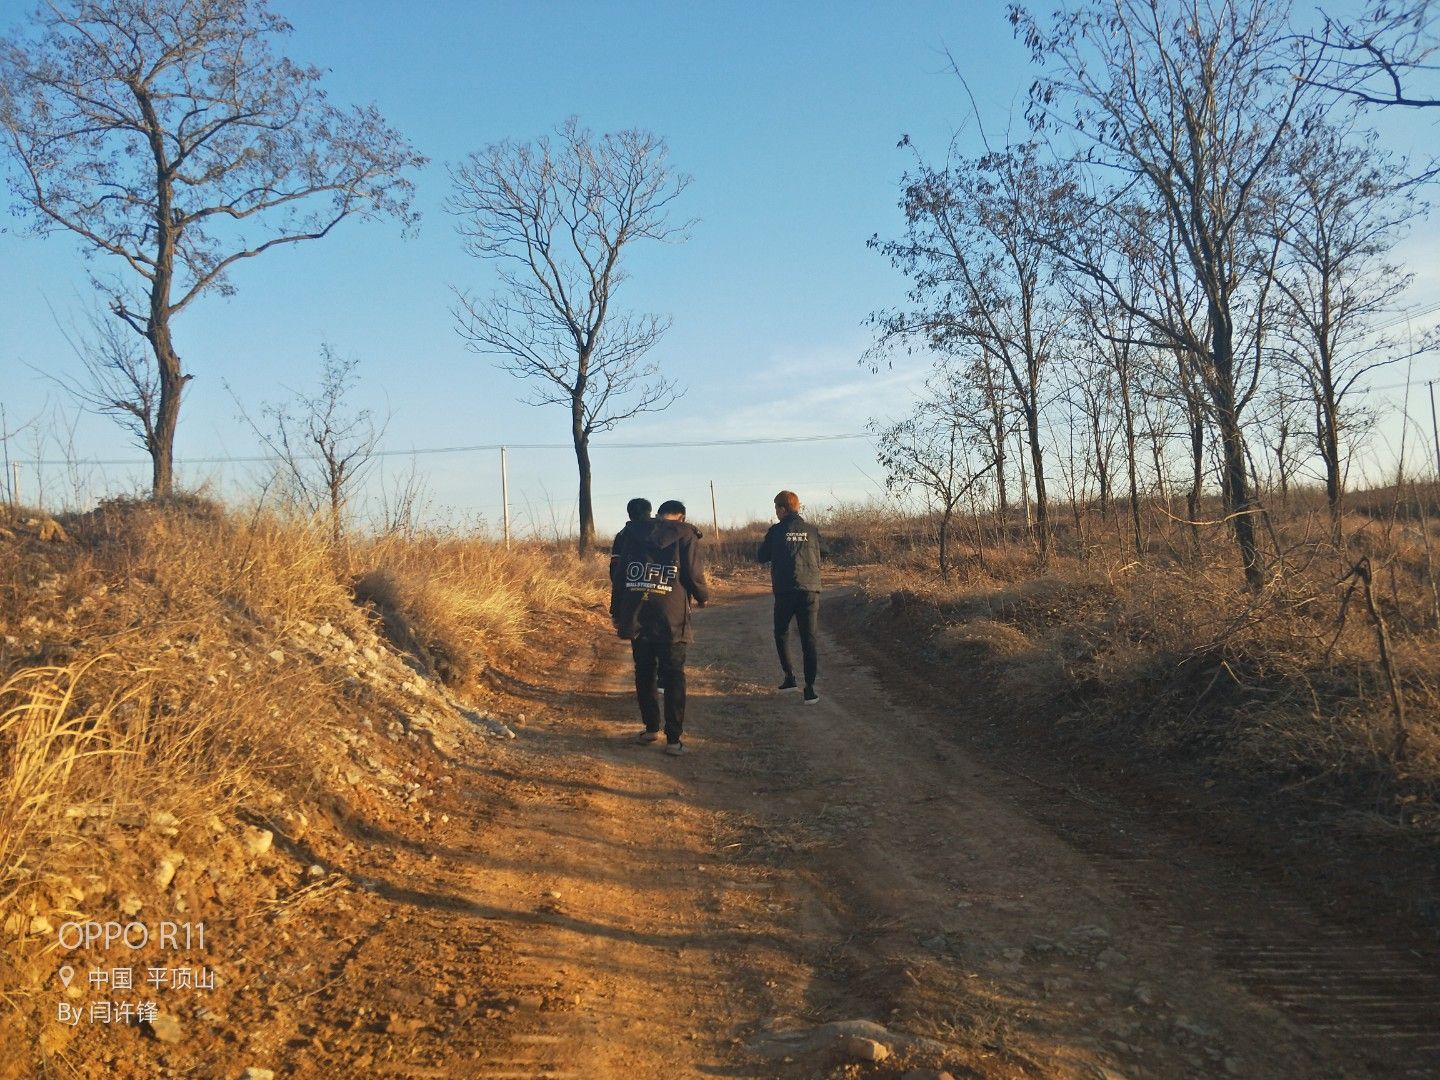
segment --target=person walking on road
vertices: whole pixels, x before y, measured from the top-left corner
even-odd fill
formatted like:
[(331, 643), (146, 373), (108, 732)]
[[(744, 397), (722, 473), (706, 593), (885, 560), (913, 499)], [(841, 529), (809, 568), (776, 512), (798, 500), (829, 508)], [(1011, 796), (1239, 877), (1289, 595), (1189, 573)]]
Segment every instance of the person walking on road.
[(685, 521), (686, 507), (675, 499), (661, 504), (650, 529), (622, 529), (617, 556), (622, 583), (611, 610), (618, 636), (631, 642), (634, 662), (636, 696), (644, 728), (634, 739), (642, 745), (659, 741), (661, 730), (661, 711), (656, 676), (663, 676), (666, 691), (663, 711), (666, 752), (675, 756), (686, 752), (683, 741), (686, 699), (685, 661), (691, 637), (690, 605), (704, 606), (710, 595), (705, 576), (700, 531)]
[(642, 539), (655, 525), (651, 517), (652, 505), (648, 499), (638, 497), (630, 499), (626, 506), (628, 520), (620, 532), (616, 534), (612, 544), (609, 568), (611, 591), (609, 611), (612, 623), (616, 620), (619, 600), (624, 588), (624, 573), (620, 555), (627, 541)]
[(794, 492), (786, 490), (778, 493), (774, 501), (777, 523), (769, 529), (760, 546), (757, 557), (760, 563), (769, 563), (774, 597), (774, 632), (777, 651), (784, 678), (778, 689), (784, 691), (799, 690), (787, 643), (789, 627), (792, 620), (797, 623), (802, 653), (804, 682), (803, 699), (805, 705), (818, 704), (819, 696), (815, 689), (817, 673), (817, 638), (820, 589), (821, 538), (818, 530), (799, 515), (800, 500)]

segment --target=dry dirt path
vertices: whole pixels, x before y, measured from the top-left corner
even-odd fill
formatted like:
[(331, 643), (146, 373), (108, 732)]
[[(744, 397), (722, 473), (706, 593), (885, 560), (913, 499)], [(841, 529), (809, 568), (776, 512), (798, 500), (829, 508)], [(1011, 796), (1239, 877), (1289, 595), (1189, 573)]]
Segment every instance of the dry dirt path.
[(533, 702), (516, 739), (456, 763), (449, 825), (426, 841), (371, 835), (392, 861), (370, 883), (386, 913), (361, 932), (320, 996), (330, 1016), (350, 1015), (362, 999), (368, 1011), (345, 1031), (322, 1019), (309, 1048), (315, 1064), (292, 1075), (327, 1075), (342, 1062), (357, 1075), (599, 1078), (899, 1076), (911, 1065), (938, 1066), (936, 1054), (903, 1043), (885, 1064), (838, 1064), (824, 1022), (866, 1020), (945, 1043), (955, 1076), (1196, 1077), (1426, 1076), (1440, 1074), (1440, 986), (1414, 955), (1329, 927), (1295, 898), (1127, 815), (977, 764), (958, 744), (945, 718), (964, 701), (917, 705), (826, 634), (818, 706), (777, 693), (766, 595), (738, 587), (696, 617), (687, 758), (626, 742), (637, 728), (624, 642), (577, 642), (531, 685), (508, 688)]

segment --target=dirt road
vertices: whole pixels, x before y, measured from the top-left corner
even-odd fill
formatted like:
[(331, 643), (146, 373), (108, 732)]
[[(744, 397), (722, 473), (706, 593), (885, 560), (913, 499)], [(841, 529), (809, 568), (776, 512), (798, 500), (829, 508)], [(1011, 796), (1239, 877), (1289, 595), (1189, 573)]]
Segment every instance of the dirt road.
[[(1246, 877), (1200, 847), (1106, 804), (976, 763), (951, 732), (963, 699), (921, 704), (826, 635), (818, 706), (778, 693), (765, 594), (738, 587), (699, 615), (691, 665), (690, 756), (678, 759), (626, 741), (637, 729), (624, 642), (582, 642), (512, 693), (532, 702), (517, 738), (455, 763), (448, 824), (425, 841), (372, 834), (374, 916), (330, 973), (311, 1039), (283, 1055), (295, 1075), (332, 1075), (335, 1067), (370, 1069), (377, 1075), (474, 1077), (901, 1076), (911, 1067), (948, 1067), (955, 1076), (1155, 1077), (1232, 1075), (1242, 1077), (1426, 1076), (1440, 1072), (1440, 986), (1425, 959), (1328, 925), (1280, 887)], [(894, 1052), (881, 1064), (862, 1060), (877, 1050), (866, 1034)]]

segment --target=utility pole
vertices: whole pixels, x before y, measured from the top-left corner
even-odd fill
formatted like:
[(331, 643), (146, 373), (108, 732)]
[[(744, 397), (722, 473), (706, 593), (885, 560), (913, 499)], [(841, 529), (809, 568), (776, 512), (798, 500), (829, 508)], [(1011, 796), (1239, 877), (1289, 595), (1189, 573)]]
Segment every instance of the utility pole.
[(508, 496), (508, 474), (507, 451), (503, 446), (500, 451), (500, 455), (502, 490), (502, 509), (504, 546), (508, 552), (510, 546), (510, 516)]
[(712, 479), (709, 484), (712, 507), (712, 529), (715, 543), (719, 542), (718, 515), (716, 504), (715, 485)]
[(18, 508), (20, 504), (20, 478), (21, 464), (18, 460), (11, 463), (11, 483), (10, 500), (13, 507)]
[(12, 478), (12, 471), (8, 451), (9, 433), (4, 404), (0, 402), (0, 448), (3, 448), (5, 467), (5, 479), (9, 489), (9, 502), (13, 505), (18, 505), (18, 486)]

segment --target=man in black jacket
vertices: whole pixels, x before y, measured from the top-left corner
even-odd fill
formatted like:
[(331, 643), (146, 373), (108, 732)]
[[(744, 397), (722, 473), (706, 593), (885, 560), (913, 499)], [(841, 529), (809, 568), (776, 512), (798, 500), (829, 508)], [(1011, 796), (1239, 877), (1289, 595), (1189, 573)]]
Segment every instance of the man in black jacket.
[(804, 681), (803, 704), (814, 705), (820, 700), (814, 686), (817, 674), (816, 644), (820, 590), (821, 541), (819, 531), (800, 516), (800, 500), (793, 491), (780, 491), (775, 498), (776, 524), (769, 529), (759, 549), (757, 561), (770, 564), (774, 602), (774, 632), (777, 651), (784, 677), (778, 689), (785, 692), (799, 689), (791, 662), (787, 641), (789, 625), (793, 618), (798, 627), (802, 652)]
[(656, 675), (662, 673), (665, 685), (664, 724), (667, 754), (684, 754), (683, 733), (686, 698), (685, 659), (691, 637), (690, 603), (703, 607), (710, 597), (700, 548), (701, 532), (685, 521), (685, 506), (673, 500), (662, 503), (649, 530), (622, 530), (617, 555), (621, 586), (611, 608), (617, 635), (631, 641), (635, 670), (635, 689), (644, 728), (634, 739), (642, 744), (658, 741), (662, 724)]
[(639, 497), (629, 500), (626, 506), (628, 520), (620, 532), (616, 534), (612, 546), (609, 569), (611, 584), (610, 616), (613, 623), (616, 618), (617, 607), (624, 584), (623, 567), (621, 563), (621, 551), (626, 542), (633, 538), (642, 538), (649, 533), (654, 524), (651, 515), (652, 506), (649, 500)]

